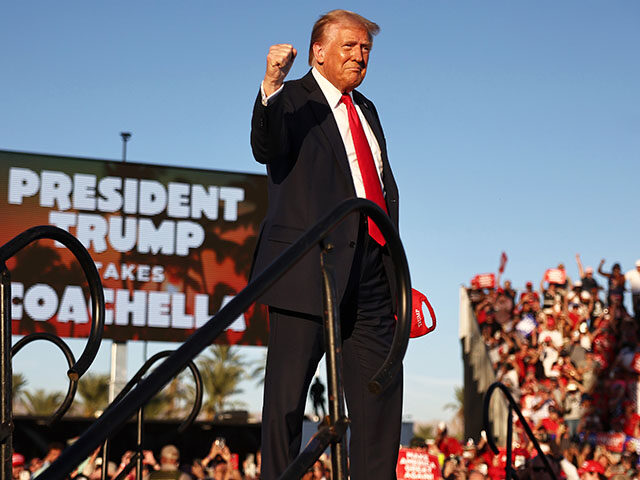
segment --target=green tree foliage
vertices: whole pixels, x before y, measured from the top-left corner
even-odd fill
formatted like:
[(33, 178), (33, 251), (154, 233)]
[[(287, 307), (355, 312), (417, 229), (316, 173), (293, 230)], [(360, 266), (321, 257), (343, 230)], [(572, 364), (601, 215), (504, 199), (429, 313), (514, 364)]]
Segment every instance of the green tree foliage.
[(266, 350), (261, 360), (257, 360), (253, 365), (253, 369), (250, 374), (250, 378), (255, 380), (256, 385), (264, 385), (265, 378), (266, 362), (267, 357)]
[(454, 418), (461, 421), (464, 417), (464, 388), (460, 386), (455, 386), (454, 391), (455, 401), (445, 404), (444, 407), (445, 409), (454, 410)]
[[(450, 434), (460, 438), (461, 440), (464, 429), (464, 387), (456, 386), (454, 390), (455, 401), (444, 405), (445, 409), (453, 410), (454, 414), (451, 423)], [(453, 433), (457, 431), (457, 435)]]
[(146, 418), (186, 418), (192, 408), (195, 395), (195, 388), (190, 370), (186, 369), (176, 377), (148, 402), (145, 408), (144, 413)]
[(80, 398), (80, 403), (79, 407), (83, 415), (88, 416), (94, 416), (96, 412), (103, 411), (106, 407), (108, 403), (109, 381), (109, 374), (87, 374), (79, 379), (77, 395), (76, 399)]
[(12, 404), (14, 404), (22, 399), (27, 383), (26, 377), (22, 374), (18, 373), (14, 373), (12, 376)]
[(226, 345), (213, 345), (208, 349), (206, 354), (199, 359), (197, 363), (202, 376), (205, 395), (202, 409), (206, 417), (210, 419), (217, 413), (226, 409), (239, 407), (243, 403), (231, 401), (230, 397), (242, 392), (238, 384), (247, 377), (245, 369), (249, 366), (237, 348)]
[(43, 389), (38, 389), (33, 392), (29, 391), (25, 391), (24, 395), (25, 399), (25, 406), (29, 414), (37, 416), (47, 416), (52, 414), (57, 409), (64, 399), (64, 394), (61, 392), (48, 392)]
[(416, 425), (414, 429), (414, 436), (424, 441), (435, 438), (435, 430), (433, 425), (427, 424)]

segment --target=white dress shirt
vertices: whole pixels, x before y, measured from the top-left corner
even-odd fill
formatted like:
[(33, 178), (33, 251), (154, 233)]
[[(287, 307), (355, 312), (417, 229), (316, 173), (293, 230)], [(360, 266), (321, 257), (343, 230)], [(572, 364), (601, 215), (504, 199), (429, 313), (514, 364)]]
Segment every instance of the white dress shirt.
[[(341, 101), (342, 93), (314, 67), (312, 73), (327, 101), (331, 109), (338, 127), (346, 152), (357, 197), (366, 198), (364, 186), (349, 125), (347, 107)], [(359, 106), (354, 102), (355, 107), (362, 125), (371, 150), (381, 184), (381, 187), (384, 194), (384, 186), (382, 182), (382, 177), (383, 167), (381, 151), (377, 140)], [(263, 105), (267, 106), (271, 100), (275, 98), (282, 90), (282, 86), (278, 90), (267, 97), (261, 84), (262, 101)]]
[(629, 271), (625, 274), (625, 278), (629, 283), (632, 294), (640, 294), (640, 273), (637, 268)]

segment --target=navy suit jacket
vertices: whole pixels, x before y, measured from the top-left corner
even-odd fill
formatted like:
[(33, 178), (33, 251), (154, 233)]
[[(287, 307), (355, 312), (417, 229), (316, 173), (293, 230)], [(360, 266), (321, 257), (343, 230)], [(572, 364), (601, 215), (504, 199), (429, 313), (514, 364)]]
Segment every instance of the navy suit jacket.
[[(256, 161), (267, 165), (269, 205), (267, 213), (262, 225), (252, 267), (252, 277), (261, 272), (276, 258), (305, 232), (345, 199), (355, 198), (356, 194), (345, 148), (332, 112), (318, 84), (310, 71), (303, 78), (285, 83), (283, 89), (267, 107), (263, 105), (259, 93), (254, 106), (251, 128), (251, 145)], [(258, 300), (262, 303), (280, 308), (315, 315), (322, 315), (322, 298), (320, 260), (320, 246), (313, 249)], [(361, 221), (355, 213), (338, 225), (326, 239), (334, 245), (329, 258), (335, 267), (336, 292), (340, 303), (348, 283)], [(383, 178), (387, 209), (394, 224), (398, 229), (398, 191), (388, 159), (385, 139), (377, 112), (373, 104), (358, 92), (353, 91), (354, 102), (359, 105), (377, 139), (382, 152)], [(390, 259), (385, 250), (383, 258), (393, 293), (395, 284)]]

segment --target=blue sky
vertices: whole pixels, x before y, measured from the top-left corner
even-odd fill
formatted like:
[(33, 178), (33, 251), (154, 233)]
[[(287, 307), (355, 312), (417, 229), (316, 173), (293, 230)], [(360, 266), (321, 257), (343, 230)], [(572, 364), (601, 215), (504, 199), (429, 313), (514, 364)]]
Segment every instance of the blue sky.
[[(414, 286), (428, 294), (439, 316), (437, 332), (411, 342), (405, 364), (405, 416), (417, 420), (448, 419), (452, 413), (442, 407), (453, 399), (453, 386), (463, 384), (460, 345), (457, 336), (458, 288), (476, 273), (496, 270), (502, 249), (510, 256), (505, 275), (520, 289), (528, 279), (537, 285), (545, 269), (564, 261), (572, 278), (578, 276), (573, 255), (581, 253), (586, 266), (605, 258), (607, 271), (616, 260), (627, 271), (640, 256), (638, 198), (640, 135), (640, 4), (633, 1), (566, 1), (510, 2), (506, 1), (342, 2), (271, 2), (156, 1), (114, 2), (9, 2), (0, 12), (0, 149), (111, 159), (120, 159), (120, 130), (132, 131), (128, 159), (140, 162), (263, 173), (263, 167), (253, 161), (248, 140), (251, 109), (265, 66), (266, 51), (271, 43), (292, 43), (300, 53), (289, 76), (294, 79), (307, 72), (306, 57), (311, 26), (320, 14), (337, 7), (356, 11), (381, 24), (361, 91), (375, 102), (385, 129), (391, 163), (400, 188), (401, 232), (409, 260)], [(57, 353), (44, 347), (34, 355), (16, 359), (15, 369), (27, 373), (31, 388), (57, 388), (54, 371)], [(251, 410), (260, 410), (260, 390), (247, 383), (243, 397)], [(129, 352), (130, 374), (142, 363), (141, 346), (132, 345)], [(95, 371), (108, 371), (109, 346), (103, 346)], [(248, 347), (248, 356), (261, 357), (262, 350)], [(168, 345), (149, 345), (150, 353)]]

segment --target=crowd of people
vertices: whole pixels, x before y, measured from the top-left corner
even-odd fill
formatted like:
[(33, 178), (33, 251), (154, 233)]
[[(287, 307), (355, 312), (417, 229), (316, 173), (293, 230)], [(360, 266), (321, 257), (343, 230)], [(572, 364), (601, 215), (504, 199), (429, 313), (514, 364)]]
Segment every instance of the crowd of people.
[[(182, 462), (179, 448), (170, 444), (163, 446), (156, 457), (152, 451), (144, 449), (142, 460), (142, 477), (146, 480), (258, 480), (260, 476), (261, 459), (260, 452), (247, 455), (240, 463), (238, 454), (233, 453), (223, 438), (217, 438), (213, 442), (206, 457), (194, 459), (190, 462)], [(14, 453), (12, 458), (13, 480), (27, 480), (34, 479), (54, 461), (58, 458), (64, 448), (62, 443), (55, 442), (50, 445), (44, 457), (35, 457), (28, 460), (20, 453)], [(127, 451), (122, 456), (119, 464), (112, 461), (107, 462), (107, 479), (136, 480), (136, 460), (134, 451)], [(75, 480), (100, 480), (102, 476), (102, 466), (101, 448), (97, 448), (68, 478)], [(304, 480), (326, 480), (330, 478), (330, 461), (324, 454), (304, 476)]]
[[(509, 387), (525, 418), (545, 447), (558, 461), (566, 478), (637, 478), (636, 470), (640, 448), (640, 415), (638, 411), (638, 375), (640, 371), (640, 260), (625, 274), (619, 264), (614, 264), (609, 272), (604, 270), (605, 260), (601, 261), (597, 271), (601, 278), (597, 278), (593, 267), (583, 267), (580, 256), (576, 255), (579, 278), (574, 281), (568, 276), (563, 264), (546, 271), (537, 291), (529, 281), (521, 292), (517, 292), (508, 280), (491, 288), (471, 287), (468, 292), (489, 357), (499, 381)], [(523, 465), (531, 462), (532, 447), (525, 437), (522, 426), (516, 425), (517, 450)], [(493, 480), (500, 477), (497, 471), (491, 472), (492, 463), (486, 461), (482, 470)], [(627, 309), (625, 296), (630, 294), (631, 309)]]
[[(569, 439), (565, 428), (560, 428), (555, 435), (551, 433), (541, 424), (533, 428), (535, 437), (557, 479), (578, 480), (631, 480), (640, 478), (639, 457), (635, 447), (627, 443), (620, 453), (608, 450), (604, 444), (596, 444)], [(423, 453), (439, 468), (435, 474), (427, 476), (408, 477), (433, 480), (502, 480), (506, 478), (507, 456), (506, 448), (501, 446), (497, 455), (490, 449), (484, 431), (478, 442), (468, 439), (464, 444), (448, 434), (446, 425), (442, 423), (439, 427), (435, 439), (425, 441), (415, 438), (412, 442), (412, 449)], [(512, 447), (512, 469), (520, 480), (550, 480), (554, 477), (549, 474), (533, 443), (528, 439), (521, 424), (517, 423), (514, 426), (514, 443)]]

